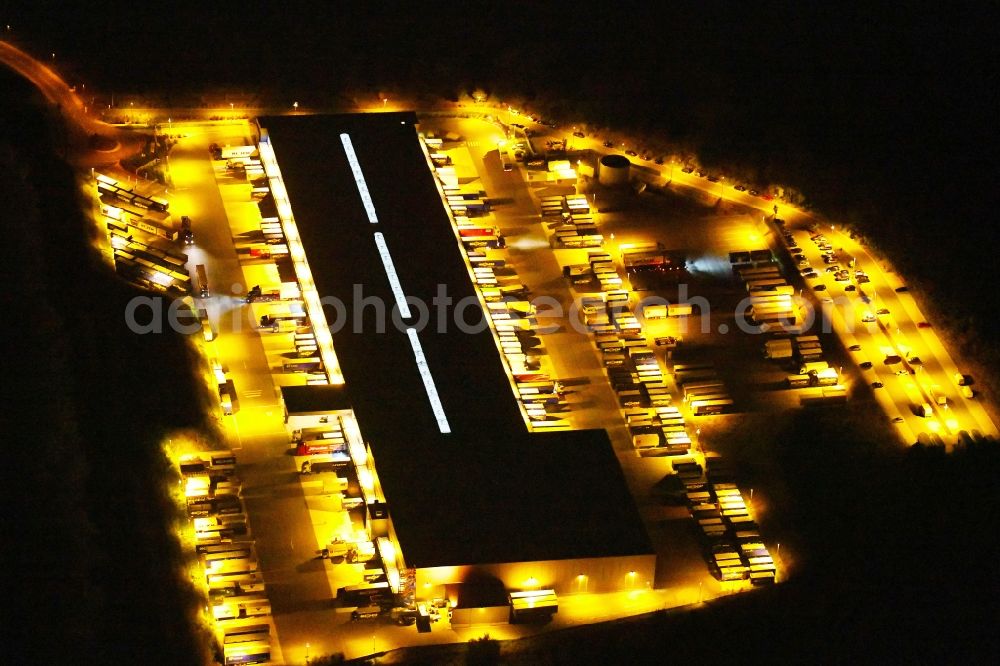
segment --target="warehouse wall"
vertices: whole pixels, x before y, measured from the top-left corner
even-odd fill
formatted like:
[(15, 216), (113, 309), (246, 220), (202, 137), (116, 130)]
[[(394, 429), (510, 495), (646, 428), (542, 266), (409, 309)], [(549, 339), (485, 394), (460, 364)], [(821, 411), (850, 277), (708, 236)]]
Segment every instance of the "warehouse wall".
[(431, 598), (441, 591), (443, 585), (463, 582), (478, 574), (487, 574), (500, 580), (509, 591), (533, 589), (553, 589), (560, 595), (619, 591), (651, 587), (654, 579), (656, 555), (641, 555), (599, 558), (585, 558), (482, 565), (418, 568), (416, 572), (416, 593), (418, 598)]
[(451, 626), (489, 625), (497, 625), (508, 624), (510, 619), (510, 605), (495, 607), (467, 608), (456, 608), (452, 610)]

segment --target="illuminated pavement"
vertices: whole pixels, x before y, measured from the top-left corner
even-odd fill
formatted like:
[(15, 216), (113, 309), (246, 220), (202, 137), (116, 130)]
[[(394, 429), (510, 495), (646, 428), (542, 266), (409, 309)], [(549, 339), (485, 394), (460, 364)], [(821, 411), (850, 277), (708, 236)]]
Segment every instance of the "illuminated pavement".
[[(261, 338), (255, 331), (231, 332), (220, 325), (219, 359), (229, 366), (241, 395), (242, 410), (231, 426), (240, 443), (247, 504), (264, 569), (282, 649), (291, 664), (312, 656), (342, 651), (349, 658), (402, 646), (467, 640), (488, 633), (496, 638), (517, 637), (540, 631), (693, 603), (733, 591), (711, 577), (689, 532), (690, 520), (683, 509), (664, 506), (651, 497), (648, 489), (670, 469), (667, 460), (638, 458), (633, 450), (612, 393), (588, 336), (567, 328), (542, 336), (553, 376), (581, 380), (570, 418), (575, 427), (607, 427), (650, 535), (662, 555), (655, 585), (665, 588), (612, 595), (570, 595), (560, 598), (560, 612), (551, 624), (541, 628), (504, 625), (453, 629), (444, 622), (435, 624), (430, 634), (418, 634), (413, 627), (348, 622), (347, 613), (331, 606), (332, 591), (357, 573), (329, 571), (337, 566), (313, 559), (327, 521), (337, 522), (337, 510), (324, 506), (324, 491), (316, 482), (300, 484), (293, 473), (273, 386), (268, 357), (281, 352), (282, 344), (269, 334)], [(467, 137), (474, 164), (490, 197), (512, 199), (498, 208), (494, 219), (509, 238), (508, 260), (535, 296), (550, 295), (568, 308), (572, 294), (562, 279), (558, 254), (548, 250), (548, 242), (520, 170), (503, 173), (492, 147), (497, 127), (484, 122), (455, 120), (457, 130)], [(225, 174), (203, 194), (196, 190), (209, 174), (218, 176), (207, 157), (207, 143), (243, 143), (232, 130), (208, 126), (191, 153), (184, 153), (192, 136), (175, 149), (170, 163), (177, 206), (189, 205), (200, 243), (207, 251), (210, 277), (215, 282), (254, 283), (261, 269), (237, 262), (227, 230), (202, 238), (197, 219), (229, 219), (234, 235), (247, 226), (245, 185), (226, 182)], [(925, 421), (895, 406), (907, 404), (903, 390), (894, 388), (895, 375), (877, 364), (870, 374), (885, 382), (884, 394), (875, 393), (891, 416), (901, 412), (906, 422), (900, 428)], [(912, 305), (886, 287), (886, 306), (893, 312), (912, 312)], [(855, 331), (864, 349), (879, 347), (881, 329)], [(706, 238), (706, 244), (746, 245), (742, 232), (733, 232), (732, 238)], [(929, 375), (949, 373), (933, 366), (938, 355), (918, 350)], [(805, 238), (800, 245), (816, 266), (823, 266), (813, 244)], [(221, 299), (214, 303), (213, 319), (235, 306)], [(708, 200), (718, 185), (699, 189)], [(844, 327), (843, 314), (834, 313), (840, 332)], [(949, 388), (948, 376), (936, 382)], [(956, 394), (954, 412), (961, 415)], [(877, 271), (866, 267), (875, 282)], [(921, 341), (929, 331), (920, 328)], [(279, 376), (277, 382), (295, 381)]]
[(205, 262), (213, 289), (212, 298), (204, 299), (220, 336), (209, 345), (234, 381), (240, 400), (240, 410), (232, 417), (221, 417), (239, 462), (245, 502), (281, 645), (298, 645), (310, 641), (318, 649), (335, 650), (334, 644), (323, 645), (330, 635), (329, 627), (338, 621), (331, 597), (339, 574), (351, 579), (339, 585), (356, 582), (361, 577), (358, 568), (343, 564), (337, 572), (329, 562), (316, 558), (322, 534), (342, 512), (333, 511), (322, 484), (323, 475), (302, 482), (295, 471), (271, 370), (274, 358), (290, 344), (285, 334), (258, 334), (248, 314), (252, 310), (237, 297), (247, 291), (246, 273), (259, 278), (260, 264), (240, 264), (234, 243), (246, 229), (259, 228), (260, 214), (250, 200), (250, 185), (233, 181), (209, 159), (209, 143), (243, 145), (249, 141), (247, 123), (174, 125), (174, 131), (188, 135), (174, 148), (170, 158), (172, 209), (191, 216), (197, 243), (191, 254), (192, 263)]
[[(307, 642), (312, 656), (343, 650), (350, 657), (400, 645), (460, 640), (481, 635), (485, 628), (451, 630), (436, 624), (431, 634), (418, 634), (411, 628), (347, 623), (331, 636), (330, 626), (346, 622), (346, 614), (330, 607), (331, 590), (357, 575), (313, 558), (329, 522), (338, 522), (319, 481), (301, 483), (293, 471), (274, 383), (300, 382), (299, 378), (272, 377), (273, 358), (284, 349), (278, 337), (259, 336), (244, 315), (248, 309), (234, 296), (224, 295), (230, 285), (257, 284), (259, 268), (239, 263), (227, 219), (235, 235), (252, 223), (255, 206), (247, 202), (248, 186), (226, 182), (208, 158), (208, 143), (243, 145), (248, 134), (245, 123), (173, 122), (169, 133), (187, 135), (172, 151), (169, 164), (171, 210), (194, 218), (197, 245), (189, 251), (192, 265), (205, 262), (215, 292), (207, 305), (219, 332), (217, 355), (235, 380), (242, 408), (235, 418), (223, 419), (239, 455), (248, 511), (274, 609), (279, 639), (290, 663), (305, 661)], [(911, 295), (895, 293), (896, 280), (867, 251), (826, 223), (782, 202), (779, 215), (795, 228), (816, 220), (835, 248), (845, 248), (871, 276), (877, 307), (888, 307), (892, 318), (872, 326), (838, 310), (832, 318), (846, 346), (860, 343), (863, 352), (849, 353), (857, 360), (867, 356), (874, 368), (860, 373), (868, 383), (876, 378), (886, 386), (874, 393), (890, 417), (901, 416), (900, 437), (909, 444), (917, 433), (935, 430), (949, 442), (948, 429), (975, 429), (995, 437), (997, 430), (978, 401), (961, 398), (951, 377), (960, 371), (932, 328), (918, 328), (916, 322), (925, 321)], [(648, 488), (669, 469), (666, 460), (637, 458), (588, 336), (567, 330), (543, 336), (554, 376), (581, 379), (571, 419), (575, 427), (609, 427), (609, 432), (652, 538), (661, 552), (677, 544), (676, 535), (689, 519), (649, 498)], [(535, 295), (551, 295), (567, 307), (571, 299), (555, 254), (534, 249), (549, 246), (521, 171), (503, 172), (493, 151), (499, 129), (488, 122), (452, 120), (466, 138), (488, 195), (513, 199), (498, 210), (497, 222), (511, 238), (510, 261)], [(563, 596), (554, 627), (696, 602), (728, 591), (708, 574), (695, 545), (669, 572), (658, 571), (656, 585), (671, 584), (670, 589), (606, 595)], [(104, 153), (84, 150), (78, 164), (113, 163), (143, 140), (138, 133), (105, 124), (88, 115), (79, 98), (51, 69), (0, 41), (0, 60), (32, 81), (82, 132), (97, 132), (123, 142), (120, 148)], [(881, 348), (903, 339), (922, 360), (923, 370), (915, 376), (925, 396), (933, 384), (949, 397), (950, 407), (927, 419), (913, 415), (902, 382), (881, 360)], [(712, 202), (721, 197), (771, 214), (773, 203), (733, 190), (731, 182), (712, 183), (674, 167), (635, 160), (643, 176)], [(797, 231), (800, 246), (817, 270), (825, 268), (813, 243)], [(613, 153), (591, 137), (570, 139), (570, 148)], [(495, 107), (469, 105), (454, 112), (500, 115)], [(534, 631), (523, 627), (487, 627), (492, 636)], [(506, 117), (560, 137), (570, 132), (550, 130), (508, 113)], [(843, 296), (842, 286), (823, 274), (832, 296)], [(186, 110), (193, 114), (209, 114), (207, 110)]]

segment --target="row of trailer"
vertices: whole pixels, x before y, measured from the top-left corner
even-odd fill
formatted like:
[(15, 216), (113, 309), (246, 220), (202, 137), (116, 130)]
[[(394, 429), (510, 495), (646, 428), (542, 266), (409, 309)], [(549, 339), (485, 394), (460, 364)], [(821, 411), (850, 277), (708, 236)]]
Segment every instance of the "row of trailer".
[[(440, 183), (441, 189), (445, 202), (453, 217), (474, 218), (485, 216), (490, 213), (492, 205), (484, 190), (480, 189), (472, 189), (461, 183), (456, 168), (451, 163), (450, 157), (439, 149), (428, 145), (428, 153), (431, 157), (431, 165)], [(423, 139), (426, 141), (434, 139)]]
[(603, 235), (598, 232), (596, 216), (584, 194), (575, 194), (573, 195), (554, 195), (542, 197), (541, 201), (542, 219), (552, 231), (551, 241), (555, 247), (574, 248), (595, 248), (603, 245)]
[(116, 272), (129, 281), (148, 290), (182, 298), (192, 293), (192, 281), (186, 265), (188, 259), (187, 255), (175, 249), (173, 243), (179, 239), (178, 229), (171, 223), (167, 201), (140, 195), (131, 191), (128, 184), (123, 184), (104, 174), (97, 174), (96, 179), (100, 208), (112, 250)]
[(194, 534), (194, 543), (205, 586), (211, 623), (225, 664), (265, 663), (271, 660), (271, 641), (272, 633), (271, 608), (241, 494), (241, 483), (236, 473), (236, 458), (232, 451), (209, 451), (181, 456), (179, 470), (183, 485), (187, 515)]
[(571, 426), (566, 416), (568, 409), (559, 380), (539, 371), (541, 363), (536, 352), (541, 348), (534, 305), (530, 301), (530, 291), (508, 264), (505, 253), (506, 242), (502, 233), (489, 216), (491, 206), (485, 191), (460, 184), (456, 170), (442, 147), (439, 139), (424, 138), (433, 169), (467, 260), (472, 280), (485, 305), (484, 311), (489, 320), (503, 359), (514, 382), (514, 390), (530, 428), (535, 431), (565, 430)]
[(635, 449), (642, 456), (688, 456), (693, 445), (687, 425), (679, 409), (672, 404), (672, 395), (660, 362), (655, 352), (649, 347), (641, 324), (629, 305), (629, 293), (624, 290), (613, 290), (605, 293), (585, 296), (581, 301), (586, 324), (600, 355), (611, 386), (615, 393)]
[(674, 380), (680, 392), (692, 415), (697, 416), (713, 415), (731, 412), (734, 407), (734, 402), (718, 372), (713, 364), (709, 362), (695, 362), (691, 363), (675, 363), (673, 367)]
[(819, 336), (814, 335), (798, 335), (771, 339), (764, 343), (764, 356), (768, 359), (783, 361), (791, 364), (792, 374), (787, 375), (785, 381), (789, 389), (815, 389), (803, 393), (800, 397), (802, 405), (829, 404), (843, 403), (847, 398), (846, 389), (840, 385), (840, 372), (823, 359), (824, 354)]
[(263, 258), (273, 263), (279, 275), (279, 282), (271, 285), (253, 285), (245, 297), (245, 302), (252, 304), (259, 332), (285, 335), (288, 341), (280, 355), (280, 372), (306, 374), (306, 384), (327, 384), (328, 380), (316, 337), (303, 302), (301, 288), (297, 281), (288, 251), (287, 243), (274, 200), (264, 177), (253, 182), (268, 191), (258, 198), (251, 190), (251, 197), (256, 199), (260, 215), (260, 242), (256, 248), (251, 248), (250, 259)]
[(782, 275), (779, 265), (774, 262), (761, 265), (735, 266), (734, 270), (738, 278), (743, 282), (747, 292), (747, 307), (745, 311), (751, 324), (759, 326), (769, 331), (797, 331), (802, 319), (800, 304), (795, 295), (795, 289)]
[[(587, 263), (564, 266), (563, 274), (577, 290), (584, 293), (578, 304), (584, 325), (592, 336), (629, 431), (635, 449), (642, 456), (684, 456), (689, 454), (693, 446), (690, 432), (681, 411), (672, 403), (672, 395), (659, 359), (647, 341), (640, 318), (631, 306), (628, 287), (610, 254), (602, 248), (603, 238), (587, 254)], [(561, 224), (589, 214), (590, 208), (585, 195), (545, 196), (541, 201), (543, 220), (552, 220), (554, 245), (572, 247), (559, 238)], [(641, 312), (643, 320), (668, 315), (665, 307), (663, 313)], [(654, 244), (639, 249), (662, 253), (662, 246)]]
[(822, 359), (823, 351), (820, 339), (817, 335), (795, 335), (793, 336), (779, 336), (765, 341), (763, 349), (765, 358), (771, 360), (786, 360), (790, 362), (794, 360), (802, 362), (816, 361)]
[(696, 463), (684, 463), (673, 466), (683, 486), (684, 499), (696, 526), (704, 557), (713, 575), (722, 582), (748, 581), (755, 586), (770, 584), (775, 581), (777, 570), (774, 559), (765, 545), (747, 499), (737, 485), (734, 473), (721, 457), (709, 454), (704, 469)]
[(169, 202), (162, 198), (143, 195), (135, 191), (130, 183), (122, 182), (104, 174), (96, 174), (96, 181), (98, 190), (101, 195), (140, 209), (156, 211), (166, 213), (169, 208)]
[(635, 320), (635, 328), (625, 327), (619, 328), (616, 333), (594, 333), (595, 343), (603, 357), (609, 381), (615, 393), (635, 449), (641, 456), (687, 456), (693, 447), (689, 427), (679, 409), (674, 405), (669, 385), (656, 353), (647, 345), (640, 326), (629, 310), (623, 308), (624, 315), (616, 312), (613, 305), (609, 310), (612, 321), (618, 322), (623, 320), (630, 324)]
[(587, 263), (568, 265), (563, 267), (563, 274), (576, 289), (585, 291), (591, 289), (596, 284), (600, 291), (607, 293), (623, 291), (627, 292), (627, 285), (623, 277), (618, 270), (610, 254), (599, 249), (587, 252)]
[(782, 276), (778, 265), (773, 263), (753, 263), (733, 267), (738, 276), (745, 284), (750, 302), (750, 311), (753, 321), (775, 336), (763, 343), (763, 354), (766, 359), (783, 362), (791, 367), (791, 373), (786, 376), (785, 383), (790, 389), (804, 389), (799, 396), (801, 404), (805, 406), (845, 403), (847, 399), (847, 391), (840, 383), (840, 373), (823, 360), (824, 352), (819, 336), (801, 334), (799, 305), (795, 302), (794, 289)]

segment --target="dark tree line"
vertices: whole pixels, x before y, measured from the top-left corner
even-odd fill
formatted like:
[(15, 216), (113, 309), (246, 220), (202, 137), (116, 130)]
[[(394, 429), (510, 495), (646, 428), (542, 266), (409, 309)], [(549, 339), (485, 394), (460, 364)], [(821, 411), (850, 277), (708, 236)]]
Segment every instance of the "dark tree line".
[(5, 595), (7, 651), (19, 663), (203, 663), (207, 643), (194, 621), (199, 605), (183, 569), (186, 560), (173, 535), (177, 514), (166, 488), (177, 480), (159, 444), (174, 429), (203, 427), (204, 396), (194, 376), (196, 360), (191, 345), (175, 335), (137, 336), (127, 330), (123, 314), (127, 299), (140, 294), (99, 263), (91, 242), (97, 229), (83, 216), (84, 205), (73, 170), (57, 156), (50, 139), (56, 118), (33, 96), (24, 82), (0, 71), (0, 219), (4, 220), (5, 314), (3, 427), (4, 453)]

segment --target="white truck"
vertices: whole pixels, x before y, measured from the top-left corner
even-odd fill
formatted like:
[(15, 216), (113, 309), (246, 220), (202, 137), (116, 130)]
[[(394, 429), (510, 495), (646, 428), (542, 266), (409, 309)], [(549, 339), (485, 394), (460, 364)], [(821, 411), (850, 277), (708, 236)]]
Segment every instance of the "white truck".
[(693, 313), (692, 305), (688, 303), (677, 303), (668, 305), (667, 310), (667, 315), (670, 317), (674, 317), (691, 316)]
[(644, 319), (649, 320), (666, 318), (668, 315), (668, 306), (664, 304), (649, 303), (651, 304), (643, 304), (641, 312)]
[(248, 158), (255, 155), (257, 151), (256, 146), (227, 146), (222, 148), (221, 149), (221, 159)]

